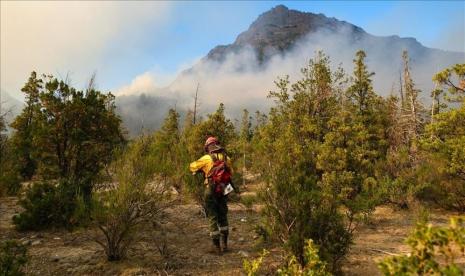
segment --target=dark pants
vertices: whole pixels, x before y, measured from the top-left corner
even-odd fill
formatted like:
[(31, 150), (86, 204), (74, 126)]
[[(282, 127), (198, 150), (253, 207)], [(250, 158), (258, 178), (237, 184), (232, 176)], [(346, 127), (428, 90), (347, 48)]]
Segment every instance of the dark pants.
[(228, 211), (227, 202), (227, 196), (219, 196), (214, 193), (213, 186), (214, 185), (210, 184), (205, 198), (206, 202), (207, 216), (210, 222), (210, 235), (213, 240), (219, 240), (220, 236), (228, 237), (227, 236), (229, 232), (228, 225), (228, 220), (227, 215)]

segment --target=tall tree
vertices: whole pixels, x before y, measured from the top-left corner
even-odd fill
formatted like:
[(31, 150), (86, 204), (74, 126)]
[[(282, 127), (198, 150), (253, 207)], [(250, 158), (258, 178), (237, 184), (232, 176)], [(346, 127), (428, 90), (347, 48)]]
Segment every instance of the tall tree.
[(348, 160), (343, 148), (345, 136), (350, 137), (350, 133), (339, 135), (350, 128), (344, 126), (346, 120), (341, 120), (340, 89), (339, 84), (343, 77), (338, 71), (332, 72), (329, 65), (329, 58), (319, 52), (302, 71), (302, 79), (292, 84), (287, 77), (276, 81), (277, 89), (269, 94), (275, 99), (276, 105), (272, 108), (266, 125), (259, 128), (258, 134), (254, 139), (254, 160), (259, 162), (254, 167), (262, 176), (267, 184), (262, 194), (265, 205), (264, 213), (274, 235), (289, 247), (300, 263), (305, 264), (304, 251), (305, 239), (312, 239), (321, 249), (320, 253), (322, 258), (330, 263), (332, 269), (337, 270), (338, 261), (346, 254), (351, 241), (351, 227), (349, 222), (353, 219), (352, 215), (344, 218), (341, 208), (350, 200), (347, 190), (352, 190), (353, 174), (347, 170)]
[(181, 136), (179, 128), (179, 114), (175, 109), (171, 108), (168, 113), (160, 130), (154, 133), (150, 147), (151, 154), (156, 161), (154, 171), (158, 176), (162, 178), (166, 184), (179, 188), (180, 182), (186, 167), (185, 160), (182, 159), (183, 142), (180, 138)]
[(407, 144), (409, 145), (411, 155), (415, 156), (417, 149), (417, 144), (420, 132), (424, 122), (423, 117), (424, 108), (420, 101), (419, 102), (418, 96), (421, 91), (416, 88), (411, 75), (410, 66), (410, 60), (408, 56), (408, 52), (404, 51), (402, 55), (403, 63), (403, 75), (404, 81), (403, 85), (405, 96), (405, 102), (402, 114)]
[[(436, 178), (432, 187), (435, 192), (436, 199), (442, 206), (455, 209), (462, 212), (465, 211), (465, 85), (464, 81), (465, 77), (465, 64), (457, 64), (440, 72), (433, 77), (444, 94), (449, 94), (444, 98), (452, 105), (450, 109), (442, 109), (433, 115), (434, 120), (425, 127), (426, 134), (421, 141), (422, 148), (428, 157), (427, 161), (431, 167), (435, 167), (434, 176), (439, 175), (439, 179)], [(459, 108), (454, 107), (461, 101)]]
[(353, 101), (357, 108), (357, 112), (362, 114), (367, 113), (369, 109), (373, 107), (373, 102), (376, 95), (373, 90), (371, 77), (376, 74), (368, 71), (365, 63), (365, 59), (366, 55), (364, 51), (360, 50), (356, 54), (356, 59), (354, 59), (353, 84), (349, 88), (347, 94), (349, 99)]
[(352, 126), (352, 136), (350, 139), (351, 143), (346, 147), (354, 147), (348, 151), (351, 156), (350, 167), (353, 172), (363, 178), (374, 176), (374, 166), (377, 161), (385, 157), (387, 149), (387, 140), (388, 132), (385, 126), (389, 126), (389, 117), (387, 107), (388, 103), (374, 92), (371, 78), (375, 73), (369, 72), (365, 63), (366, 53), (361, 50), (356, 53), (356, 59), (354, 59), (354, 68), (351, 86), (347, 90), (348, 101), (345, 102), (346, 106), (342, 115), (348, 117), (344, 126)]
[(40, 115), (40, 106), (39, 95), (40, 91), (43, 87), (43, 80), (37, 77), (37, 72), (32, 72), (27, 82), (21, 90), (25, 94), (26, 104), (20, 115), (15, 118), (11, 125), (15, 132), (12, 138), (12, 142), (16, 153), (18, 156), (18, 162), (20, 165), (20, 174), (25, 179), (31, 179), (37, 168), (37, 162), (34, 156), (37, 149), (33, 145), (33, 140), (39, 119)]
[(465, 63), (461, 64), (457, 64), (440, 72), (439, 72), (433, 77), (433, 81), (447, 90), (448, 94), (445, 99), (451, 102), (459, 102), (459, 103), (463, 101), (465, 97)]
[(88, 198), (91, 193), (92, 186), (97, 175), (104, 165), (109, 163), (113, 153), (113, 149), (124, 142), (123, 132), (121, 128), (121, 121), (115, 112), (114, 96), (110, 93), (104, 94), (94, 89), (92, 84), (86, 91), (79, 91), (65, 83), (51, 76), (46, 76), (42, 79), (38, 78), (36, 73), (32, 72), (30, 78), (22, 90), (26, 95), (26, 106), (21, 114), (15, 118), (12, 126), (16, 131), (12, 139), (15, 149), (19, 155), (18, 163), (22, 164), (21, 174), (28, 179), (35, 174), (43, 178), (64, 178)]

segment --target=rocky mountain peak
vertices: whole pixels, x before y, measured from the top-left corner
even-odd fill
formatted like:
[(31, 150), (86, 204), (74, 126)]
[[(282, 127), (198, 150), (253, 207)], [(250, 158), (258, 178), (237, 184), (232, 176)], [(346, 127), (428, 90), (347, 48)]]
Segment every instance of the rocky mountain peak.
[(233, 44), (227, 45), (222, 45), (215, 48), (207, 55), (207, 59), (220, 61), (229, 53), (236, 52), (245, 47), (251, 46), (256, 51), (260, 61), (265, 61), (269, 57), (276, 54), (283, 53), (294, 45), (296, 41), (308, 34), (320, 30), (330, 32), (335, 32), (341, 28), (345, 28), (350, 31), (354, 32), (354, 36), (365, 32), (360, 28), (344, 21), (340, 21), (334, 18), (329, 18), (322, 14), (307, 13), (289, 9), (283, 5), (279, 5), (262, 14), (250, 25), (249, 29), (238, 36)]

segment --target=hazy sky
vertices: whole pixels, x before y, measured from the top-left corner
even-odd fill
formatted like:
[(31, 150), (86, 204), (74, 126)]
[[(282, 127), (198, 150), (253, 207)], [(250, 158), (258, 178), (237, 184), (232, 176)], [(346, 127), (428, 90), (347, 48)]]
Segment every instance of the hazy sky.
[(456, 51), (465, 51), (465, 1), (427, 1), (360, 1), (348, 2), (344, 1), (278, 2), (193, 2), (103, 1), (29, 2), (1, 1), (1, 52), (0, 91), (5, 91), (17, 98), (21, 98), (20, 89), (32, 70), (64, 77), (68, 75), (76, 87), (81, 88), (93, 72), (97, 72), (97, 85), (102, 90), (120, 91), (134, 82), (156, 87), (167, 85), (179, 71), (188, 67), (207, 54), (215, 45), (232, 43), (238, 34), (245, 30), (260, 14), (281, 3), (292, 9), (323, 14), (358, 25), (370, 33), (376, 35), (398, 35), (402, 37), (414, 37), (425, 46)]

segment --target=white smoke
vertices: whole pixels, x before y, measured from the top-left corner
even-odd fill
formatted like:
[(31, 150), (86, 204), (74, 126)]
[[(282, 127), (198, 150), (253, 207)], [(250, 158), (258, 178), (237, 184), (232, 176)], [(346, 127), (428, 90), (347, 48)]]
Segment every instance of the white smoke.
[(402, 69), (402, 51), (406, 50), (410, 53), (412, 74), (418, 87), (428, 96), (433, 87), (432, 78), (434, 73), (448, 66), (465, 61), (465, 54), (446, 52), (431, 49), (425, 50), (415, 39), (401, 39), (397, 37), (386, 38), (369, 36), (354, 38), (352, 33), (344, 29), (336, 33), (319, 32), (311, 34), (295, 45), (293, 49), (284, 55), (276, 55), (262, 68), (257, 68), (258, 60), (251, 49), (246, 49), (236, 54), (227, 55), (225, 62), (220, 63), (208, 61), (193, 68), (191, 72), (179, 77), (170, 87), (176, 96), (182, 96), (185, 91), (191, 91), (197, 81), (203, 84), (202, 97), (210, 104), (215, 105), (221, 102), (231, 105), (238, 105), (242, 106), (257, 102), (265, 103), (267, 94), (274, 86), (273, 82), (280, 76), (290, 75), (291, 80), (296, 80), (301, 77), (300, 69), (306, 65), (316, 52), (321, 50), (329, 56), (334, 70), (340, 63), (348, 75), (352, 75), (353, 67), (353, 60), (357, 51), (361, 49), (367, 53), (366, 62), (369, 70), (375, 72), (373, 79), (374, 87), (378, 94), (386, 96), (390, 93), (393, 86), (399, 84), (399, 74)]
[[(353, 72), (353, 60), (357, 51), (361, 49), (367, 53), (366, 63), (369, 71), (375, 72), (373, 79), (373, 85), (376, 92), (383, 96), (389, 95), (393, 88), (397, 89), (402, 68), (402, 50), (408, 50), (411, 60), (411, 68), (414, 81), (423, 92), (421, 96), (425, 103), (429, 101), (430, 92), (433, 88), (432, 77), (434, 73), (453, 64), (465, 62), (465, 54), (426, 48), (412, 38), (406, 38), (402, 39), (396, 36), (386, 37), (379, 37), (368, 35), (355, 35), (351, 30), (341, 29), (337, 32), (322, 32), (312, 33), (298, 42), (288, 51), (282, 55), (275, 55), (261, 67), (254, 50), (246, 47), (238, 52), (228, 54), (222, 62), (204, 59), (192, 68), (183, 72), (168, 87), (151, 90), (146, 96), (169, 98), (176, 103), (176, 107), (182, 110), (193, 108), (193, 97), (197, 84), (200, 84), (199, 95), (202, 113), (210, 113), (221, 103), (225, 103), (227, 115), (233, 118), (239, 118), (239, 112), (243, 109), (267, 111), (272, 102), (266, 98), (270, 90), (275, 89), (274, 81), (286, 75), (290, 76), (291, 81), (298, 80), (301, 76), (300, 69), (308, 64), (309, 59), (314, 57), (316, 51), (322, 51), (330, 57), (331, 64), (334, 69), (340, 64), (349, 76)], [(126, 112), (130, 113), (131, 106), (126, 106)], [(159, 105), (158, 110), (163, 107)]]

